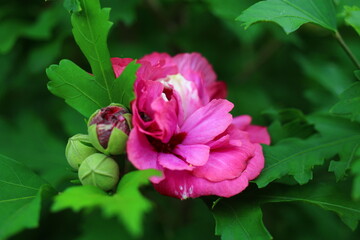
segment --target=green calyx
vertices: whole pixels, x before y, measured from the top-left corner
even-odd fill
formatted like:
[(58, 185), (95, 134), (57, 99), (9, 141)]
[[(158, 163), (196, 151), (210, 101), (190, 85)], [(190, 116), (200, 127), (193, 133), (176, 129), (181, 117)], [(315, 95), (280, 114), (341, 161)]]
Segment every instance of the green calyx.
[(95, 186), (105, 191), (109, 191), (117, 186), (119, 179), (119, 167), (115, 160), (103, 154), (99, 153), (95, 153), (86, 158), (80, 166), (78, 174), (80, 180), (83, 185), (88, 185)]
[(93, 148), (87, 135), (81, 134), (77, 134), (70, 138), (69, 139), (66, 147), (65, 154), (66, 158), (70, 166), (75, 169), (78, 169), (82, 162), (89, 156), (97, 152), (98, 151), (94, 148)]

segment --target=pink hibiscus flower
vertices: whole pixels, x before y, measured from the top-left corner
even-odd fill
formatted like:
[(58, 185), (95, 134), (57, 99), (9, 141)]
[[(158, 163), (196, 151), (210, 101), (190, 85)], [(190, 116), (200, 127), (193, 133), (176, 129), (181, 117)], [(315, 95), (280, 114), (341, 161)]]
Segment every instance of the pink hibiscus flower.
[[(248, 116), (233, 117), (229, 112), (234, 108), (232, 103), (224, 99), (226, 95), (226, 88), (223, 82), (216, 81), (217, 77), (208, 61), (198, 53), (186, 54), (179, 54), (173, 57), (167, 54), (153, 53), (142, 58), (138, 62), (142, 64), (137, 73), (137, 79), (134, 86), (136, 98), (132, 103), (133, 121), (134, 127), (130, 133), (127, 148), (128, 158), (136, 168), (141, 169), (155, 168), (163, 172), (163, 177), (155, 177), (151, 179), (156, 189), (162, 194), (182, 199), (211, 195), (230, 197), (242, 191), (248, 186), (248, 182), (258, 176), (264, 165), (264, 159), (260, 143), (269, 144), (270, 138), (265, 127), (249, 125), (252, 119)], [(112, 59), (114, 70), (118, 77), (131, 59), (116, 59)]]

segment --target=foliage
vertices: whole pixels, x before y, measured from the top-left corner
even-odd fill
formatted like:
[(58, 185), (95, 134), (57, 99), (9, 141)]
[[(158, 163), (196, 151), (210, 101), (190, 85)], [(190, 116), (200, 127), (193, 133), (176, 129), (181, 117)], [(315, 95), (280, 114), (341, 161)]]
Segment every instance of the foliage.
[[(0, 16), (0, 154), (0, 239), (119, 239), (186, 239), (357, 239), (360, 233), (357, 223), (360, 217), (360, 130), (359, 49), (360, 3), (356, 0), (197, 0), (115, 1), (73, 0), (36, 2), (19, 0), (1, 3)], [(219, 79), (226, 81), (229, 94), (228, 99), (235, 104), (233, 115), (250, 114), (255, 124), (267, 125), (272, 138), (271, 146), (263, 146), (266, 164), (260, 176), (242, 193), (229, 199), (204, 198), (207, 208), (200, 199), (181, 201), (158, 195), (147, 183), (150, 176), (156, 175), (155, 171), (138, 171), (129, 173), (122, 178), (116, 193), (110, 195), (91, 187), (75, 186), (69, 182), (77, 177), (67, 165), (64, 155), (66, 141), (71, 135), (86, 131), (85, 121), (95, 110), (114, 102), (129, 106), (134, 97), (132, 88), (139, 65), (134, 60), (118, 79), (114, 76), (110, 57), (127, 57), (135, 59), (155, 51), (172, 53), (199, 51), (212, 63)], [(49, 91), (64, 100), (51, 96), (45, 86), (47, 81)], [(277, 23), (284, 31), (274, 24), (261, 22)]]

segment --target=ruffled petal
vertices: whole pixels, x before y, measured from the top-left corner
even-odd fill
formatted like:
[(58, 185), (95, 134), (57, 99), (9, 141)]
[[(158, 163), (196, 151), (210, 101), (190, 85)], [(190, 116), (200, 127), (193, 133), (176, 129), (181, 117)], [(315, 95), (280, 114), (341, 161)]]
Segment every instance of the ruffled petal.
[(165, 168), (167, 169), (174, 170), (189, 170), (189, 171), (193, 169), (193, 167), (191, 166), (183, 160), (172, 154), (168, 153), (159, 153), (158, 158), (159, 164)]
[(188, 163), (194, 166), (201, 166), (205, 164), (208, 161), (210, 152), (210, 147), (206, 145), (196, 144), (192, 145), (188, 145), (178, 144), (174, 150), (174, 154), (175, 153), (183, 157), (186, 161)]
[(232, 115), (228, 112), (233, 108), (233, 104), (227, 100), (217, 99), (218, 100), (213, 100), (205, 106), (200, 108), (187, 118), (182, 126), (180, 126), (182, 132), (186, 132), (187, 135), (183, 143), (188, 145), (193, 144), (203, 144), (208, 142), (213, 139), (218, 135), (225, 131), (232, 122)]

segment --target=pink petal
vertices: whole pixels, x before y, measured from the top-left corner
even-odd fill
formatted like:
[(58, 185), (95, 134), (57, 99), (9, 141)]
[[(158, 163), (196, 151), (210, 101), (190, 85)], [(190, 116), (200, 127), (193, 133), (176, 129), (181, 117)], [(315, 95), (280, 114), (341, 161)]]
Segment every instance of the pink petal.
[(201, 196), (214, 195), (225, 197), (230, 197), (235, 195), (239, 193), (245, 189), (248, 185), (248, 180), (246, 176), (241, 176), (233, 180), (227, 180), (219, 182), (211, 182), (207, 180), (202, 178), (198, 178), (194, 176), (188, 171), (175, 171), (165, 170), (164, 173), (165, 179), (157, 184), (155, 182), (154, 186), (157, 191), (162, 194), (165, 195), (178, 198), (183, 200), (189, 198), (196, 198)]
[(123, 71), (128, 64), (134, 60), (130, 58), (111, 58), (111, 60), (113, 68), (116, 78), (120, 76)]
[(187, 162), (192, 165), (197, 166), (201, 166), (205, 164), (208, 161), (209, 157), (210, 147), (206, 145), (196, 144), (192, 145), (188, 145), (178, 144), (174, 150), (174, 154), (175, 153), (185, 158), (186, 162)]
[(246, 168), (248, 160), (254, 156), (255, 145), (244, 139), (241, 147), (236, 147), (220, 148), (215, 151), (211, 151), (208, 162), (204, 166), (198, 167), (194, 169), (193, 174), (198, 177), (207, 179), (207, 180), (215, 182), (226, 180), (234, 179), (240, 176), (244, 169)]
[(227, 95), (227, 90), (225, 82), (219, 81), (217, 81), (210, 84), (206, 87), (206, 91), (209, 96), (210, 100), (215, 99), (225, 99)]
[(177, 65), (179, 69), (179, 72), (187, 79), (191, 81), (193, 81), (191, 74), (193, 72), (200, 74), (200, 76), (204, 79), (204, 83), (207, 84), (211, 84), (209, 83), (215, 82), (217, 77), (211, 65), (201, 54), (197, 53), (182, 53), (184, 54), (179, 54), (174, 57), (173, 60)]
[(183, 143), (188, 145), (193, 144), (202, 144), (207, 143), (226, 130), (232, 121), (232, 115), (228, 112), (233, 108), (233, 104), (226, 100), (220, 99), (216, 99), (218, 100), (213, 100), (205, 106), (200, 108), (187, 118), (184, 123), (181, 127), (181, 132), (186, 132), (187, 136), (183, 142)]
[(159, 164), (165, 168), (165, 169), (174, 170), (191, 170), (194, 168), (191, 166), (183, 160), (179, 158), (172, 154), (168, 153), (159, 153), (158, 158)]
[(164, 53), (158, 53), (156, 52), (151, 54), (147, 55), (137, 61), (141, 64), (141, 66), (137, 73), (138, 78), (141, 79), (146, 80), (150, 80), (154, 81), (159, 79), (164, 78), (169, 75), (173, 75), (178, 73), (178, 69), (172, 59), (168, 54)]
[[(127, 143), (127, 155), (129, 160), (136, 168), (141, 170), (150, 168), (160, 170), (164, 169), (158, 164), (158, 154), (148, 141), (145, 135), (139, 132), (135, 126), (130, 133)], [(157, 182), (163, 179), (163, 177), (156, 177), (152, 179), (152, 182)]]
[(242, 116), (238, 116), (233, 118), (233, 122), (232, 122), (235, 126), (241, 130), (245, 130), (250, 124), (252, 120), (251, 116), (247, 115), (240, 115)]
[(254, 143), (261, 143), (265, 144), (270, 145), (270, 136), (268, 132), (266, 127), (254, 125), (251, 125), (246, 128), (246, 131), (249, 133), (250, 141)]
[(246, 168), (243, 172), (242, 175), (246, 176), (248, 180), (252, 180), (256, 178), (264, 167), (264, 162), (265, 164), (262, 148), (263, 147), (259, 144), (255, 144), (256, 149), (255, 150), (255, 155), (249, 160)]

